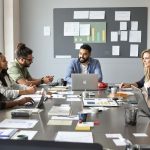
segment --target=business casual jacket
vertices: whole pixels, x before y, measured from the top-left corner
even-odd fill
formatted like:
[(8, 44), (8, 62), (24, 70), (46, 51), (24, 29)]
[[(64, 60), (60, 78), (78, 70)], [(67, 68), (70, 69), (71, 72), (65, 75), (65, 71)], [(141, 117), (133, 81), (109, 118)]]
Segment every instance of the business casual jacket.
[[(81, 73), (82, 69), (81, 71), (81, 64), (79, 60), (77, 59), (79, 58), (73, 58), (70, 63), (67, 69), (67, 72), (65, 77), (65, 81), (67, 81), (67, 83), (71, 83), (72, 82), (71, 78), (71, 74), (76, 73)], [(102, 73), (100, 62), (96, 59), (92, 58), (90, 58), (89, 61), (88, 67), (87, 69), (89, 74), (97, 74), (98, 76), (98, 81), (101, 82), (103, 78)]]

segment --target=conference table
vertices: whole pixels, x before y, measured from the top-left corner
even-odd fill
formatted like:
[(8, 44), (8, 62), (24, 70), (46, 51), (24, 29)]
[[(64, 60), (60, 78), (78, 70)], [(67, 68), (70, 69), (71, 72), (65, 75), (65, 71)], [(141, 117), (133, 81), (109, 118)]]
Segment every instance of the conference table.
[[(124, 146), (116, 146), (112, 138), (106, 138), (106, 134), (121, 134), (125, 139), (131, 141), (133, 145), (134, 144), (149, 144), (150, 142), (150, 119), (147, 117), (140, 117), (140, 115), (137, 119), (137, 124), (134, 126), (125, 124), (125, 110), (124, 105), (122, 105), (118, 107), (111, 107), (108, 110), (96, 113), (94, 116), (89, 116), (88, 119), (90, 121), (94, 119), (99, 121), (99, 124), (95, 125), (91, 130), (93, 137), (94, 143), (98, 143), (102, 144), (104, 148), (119, 150), (123, 149), (126, 147)], [(58, 106), (62, 104), (70, 104), (72, 112), (71, 111), (72, 115), (77, 115), (78, 113), (84, 109), (82, 101), (72, 101), (70, 102), (65, 99), (49, 98), (44, 104), (43, 108), (42, 106), (43, 111), (39, 113), (35, 114), (31, 114), (33, 115), (28, 119), (36, 119), (39, 121), (38, 122), (32, 130), (34, 130), (38, 131), (38, 132), (33, 139), (34, 140), (43, 140), (50, 141), (50, 140), (54, 141), (57, 133), (59, 131), (72, 131), (77, 132), (79, 131), (75, 131), (75, 128), (78, 121), (74, 120), (71, 126), (50, 125), (46, 125), (51, 118), (52, 117), (48, 115), (48, 111), (50, 110), (52, 106)], [(13, 109), (6, 109), (8, 110), (4, 110), (0, 111), (0, 121), (1, 121), (7, 118), (11, 118), (11, 110)], [(96, 96), (99, 97), (107, 97), (107, 96), (110, 92), (106, 89), (104, 90), (95, 91)], [(133, 133), (145, 133), (149, 136), (145, 137), (135, 137), (134, 138)], [(82, 94), (82, 91), (77, 91), (73, 93), (76, 94)], [(129, 96), (128, 99), (133, 98), (135, 97), (133, 96)], [(87, 131), (83, 131), (81, 132), (85, 132)]]

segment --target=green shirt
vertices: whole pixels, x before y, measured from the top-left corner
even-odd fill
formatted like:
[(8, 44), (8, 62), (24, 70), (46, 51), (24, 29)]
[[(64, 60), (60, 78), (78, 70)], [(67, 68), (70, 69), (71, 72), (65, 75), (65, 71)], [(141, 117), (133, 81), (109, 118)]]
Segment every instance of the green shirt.
[(12, 64), (11, 62), (11, 64), (7, 72), (8, 72), (9, 76), (16, 82), (20, 79), (25, 79), (30, 80), (31, 78), (31, 76), (27, 68), (26, 67), (22, 67), (16, 59)]

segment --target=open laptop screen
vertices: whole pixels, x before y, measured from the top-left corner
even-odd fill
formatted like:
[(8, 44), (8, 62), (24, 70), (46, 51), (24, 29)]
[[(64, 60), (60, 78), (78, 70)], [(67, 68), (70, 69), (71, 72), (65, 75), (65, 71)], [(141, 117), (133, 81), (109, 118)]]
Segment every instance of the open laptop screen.
[(98, 76), (95, 74), (73, 74), (71, 75), (72, 79), (72, 89), (73, 91), (88, 90), (90, 91), (91, 89), (91, 91), (98, 90)]
[(0, 140), (0, 146), (2, 150), (101, 150), (103, 149), (101, 145), (99, 144), (93, 143), (95, 144), (91, 143), (78, 143), (60, 142), (48, 141), (44, 141), (28, 140)]
[(145, 97), (141, 90), (142, 89), (140, 89), (136, 87), (132, 86), (132, 88), (134, 92), (134, 94), (138, 102), (138, 108), (143, 112), (149, 116), (150, 116), (150, 109), (147, 104)]

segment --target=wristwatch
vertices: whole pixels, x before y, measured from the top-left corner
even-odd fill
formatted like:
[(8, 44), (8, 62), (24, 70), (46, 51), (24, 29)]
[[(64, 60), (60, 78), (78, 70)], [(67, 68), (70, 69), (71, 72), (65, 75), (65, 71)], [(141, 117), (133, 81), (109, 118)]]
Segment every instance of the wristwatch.
[(45, 83), (44, 82), (44, 76), (41, 80), (41, 84)]

